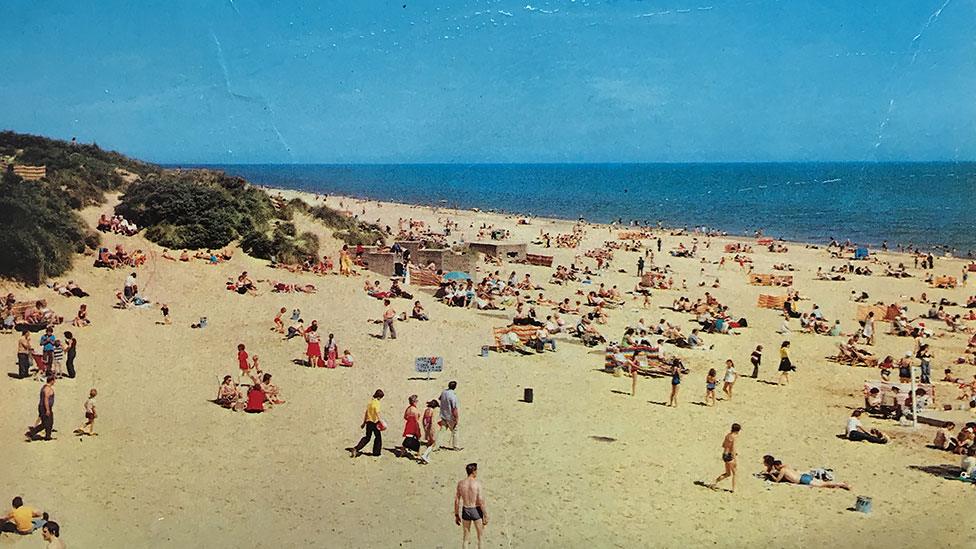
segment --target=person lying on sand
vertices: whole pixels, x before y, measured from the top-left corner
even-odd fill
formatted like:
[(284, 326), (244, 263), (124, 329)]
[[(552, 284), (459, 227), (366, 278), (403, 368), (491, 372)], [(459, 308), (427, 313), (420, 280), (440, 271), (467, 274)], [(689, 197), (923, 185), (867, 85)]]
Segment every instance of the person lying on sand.
[(792, 484), (804, 485), (816, 488), (838, 488), (846, 490), (851, 489), (848, 483), (824, 481), (817, 479), (808, 473), (799, 474), (797, 471), (784, 464), (779, 460), (773, 461), (773, 467), (772, 482), (786, 482)]

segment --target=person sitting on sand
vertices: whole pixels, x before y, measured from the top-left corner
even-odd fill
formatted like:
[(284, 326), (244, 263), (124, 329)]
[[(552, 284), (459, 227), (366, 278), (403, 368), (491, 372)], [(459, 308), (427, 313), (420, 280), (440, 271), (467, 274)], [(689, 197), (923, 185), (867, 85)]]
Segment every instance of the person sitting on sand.
[(267, 396), (260, 383), (255, 383), (249, 388), (247, 395), (247, 399), (244, 411), (248, 413), (260, 413), (264, 411), (264, 404), (267, 399)]
[(888, 438), (877, 429), (865, 430), (860, 420), (863, 411), (860, 409), (855, 409), (848, 420), (845, 430), (845, 436), (848, 440), (855, 441), (866, 441), (879, 444), (887, 444)]
[(42, 527), (44, 522), (41, 518), (44, 514), (24, 504), (21, 496), (15, 496), (12, 501), (12, 510), (6, 514), (0, 517), (0, 532), (4, 532), (17, 533), (23, 535), (29, 535), (35, 530)]
[(423, 321), (428, 321), (429, 317), (426, 312), (420, 301), (415, 301), (411, 314), (411, 318)]
[(960, 477), (972, 479), (976, 474), (976, 447), (970, 447), (963, 455), (960, 464), (961, 471), (960, 473)]
[(225, 375), (222, 382), (219, 387), (215, 402), (223, 407), (236, 410), (239, 403), (242, 397), (236, 383), (234, 383), (231, 375)]
[(882, 398), (878, 387), (872, 387), (864, 399), (864, 409), (869, 413), (881, 413), (882, 402)]
[(958, 446), (958, 442), (951, 432), (955, 429), (955, 424), (951, 421), (946, 423), (938, 429), (932, 444), (936, 448), (947, 451), (953, 451)]
[(779, 460), (775, 460), (773, 464), (773, 468), (775, 472), (772, 476), (772, 481), (777, 482), (785, 482), (793, 484), (804, 485), (816, 488), (838, 488), (846, 490), (851, 490), (850, 486), (846, 483), (840, 482), (830, 482), (817, 479), (808, 473), (799, 474), (797, 471), (785, 465)]
[(343, 355), (340, 361), (340, 365), (344, 367), (353, 367), (355, 362), (353, 355), (351, 354), (350, 350), (347, 349), (343, 351)]
[(271, 382), (272, 374), (268, 373), (264, 373), (259, 383), (265, 394), (266, 402), (271, 405), (278, 405), (286, 402), (280, 398), (280, 391), (277, 385), (276, 385)]
[(893, 357), (891, 355), (887, 355), (881, 362), (878, 366), (880, 370), (880, 376), (883, 381), (888, 381), (892, 370), (895, 366)]
[(87, 308), (87, 304), (81, 304), (75, 318), (72, 320), (72, 325), (76, 327), (84, 327), (90, 325), (91, 323), (87, 316), (88, 313)]

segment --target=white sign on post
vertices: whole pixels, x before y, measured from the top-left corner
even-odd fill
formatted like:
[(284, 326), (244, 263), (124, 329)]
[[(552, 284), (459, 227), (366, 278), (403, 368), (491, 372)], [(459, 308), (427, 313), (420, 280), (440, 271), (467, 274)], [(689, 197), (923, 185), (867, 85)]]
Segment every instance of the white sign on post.
[(415, 371), (419, 373), (426, 373), (429, 381), (431, 372), (443, 372), (443, 357), (419, 357), (415, 359)]

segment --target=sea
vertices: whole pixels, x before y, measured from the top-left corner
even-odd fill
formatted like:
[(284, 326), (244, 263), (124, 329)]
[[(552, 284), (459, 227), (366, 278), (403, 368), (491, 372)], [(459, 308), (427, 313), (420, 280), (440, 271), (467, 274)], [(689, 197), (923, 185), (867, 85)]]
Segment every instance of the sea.
[(976, 253), (976, 162), (920, 163), (702, 163), (612, 164), (381, 164), (353, 165), (289, 164), (203, 165), (245, 178), (255, 184), (320, 193), (399, 202), (521, 214), (602, 222), (663, 224), (670, 227), (703, 227), (736, 235), (752, 235), (758, 230), (769, 236), (810, 243), (826, 243), (833, 239), (876, 247), (886, 241), (891, 250), (900, 245), (964, 255)]

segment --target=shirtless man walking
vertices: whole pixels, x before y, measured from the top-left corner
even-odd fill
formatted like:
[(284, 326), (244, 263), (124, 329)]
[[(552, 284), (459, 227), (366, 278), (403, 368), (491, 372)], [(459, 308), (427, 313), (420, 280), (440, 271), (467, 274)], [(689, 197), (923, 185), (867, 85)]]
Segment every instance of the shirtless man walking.
[(474, 523), (477, 536), (477, 547), (481, 549), (483, 533), (488, 521), (484, 496), (481, 483), (477, 478), (477, 463), (471, 463), (466, 466), (467, 477), (458, 482), (454, 502), (454, 512), (456, 525), (463, 525), (462, 549), (465, 549), (468, 545), (471, 524)]
[(741, 427), (738, 423), (733, 423), (729, 432), (725, 437), (722, 444), (723, 453), (722, 458), (725, 465), (725, 472), (716, 478), (714, 482), (709, 486), (713, 489), (716, 489), (719, 482), (727, 478), (731, 477), (732, 487), (731, 492), (735, 492), (737, 464), (736, 462), (737, 454), (736, 442)]

